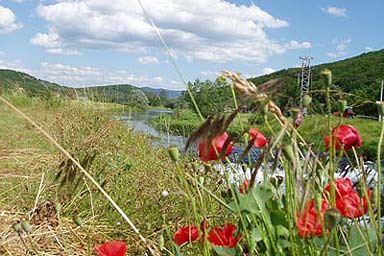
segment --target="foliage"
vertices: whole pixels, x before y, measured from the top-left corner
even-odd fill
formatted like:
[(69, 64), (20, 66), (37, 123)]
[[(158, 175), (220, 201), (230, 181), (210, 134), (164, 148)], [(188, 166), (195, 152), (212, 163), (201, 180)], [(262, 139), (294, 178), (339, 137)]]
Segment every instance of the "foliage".
[[(345, 99), (355, 108), (355, 112), (360, 115), (377, 116), (377, 108), (374, 103), (379, 100), (380, 90), (380, 84), (384, 77), (384, 49), (380, 51), (365, 53), (359, 56), (332, 63), (317, 65), (313, 67), (313, 72), (311, 93), (313, 100), (314, 111), (319, 112), (324, 112), (325, 94), (323, 93), (325, 88), (322, 85), (320, 77), (320, 70), (327, 68), (332, 70), (333, 76), (333, 82), (334, 86), (330, 89), (337, 92), (334, 96), (334, 100)], [(271, 74), (249, 79), (257, 85), (261, 84), (272, 79), (278, 79), (284, 82), (284, 86), (277, 92), (269, 93), (278, 104), (283, 108), (294, 106), (300, 97), (300, 89), (297, 83), (297, 75), (301, 70), (297, 68), (289, 68)], [(332, 111), (337, 111), (336, 106)]]
[[(233, 103), (230, 91), (230, 86), (225, 80), (217, 79), (213, 82), (208, 80), (204, 81), (197, 80), (192, 83), (190, 81), (188, 84), (189, 90), (191, 91), (194, 98), (203, 116), (206, 117), (209, 115), (227, 110), (233, 109)], [(190, 110), (195, 110), (189, 94), (185, 91), (182, 96), (183, 100), (189, 103)]]
[(17, 71), (0, 69), (0, 92), (5, 93), (21, 93), (26, 92), (30, 96), (49, 97), (53, 95), (56, 96), (60, 95), (61, 97), (65, 97), (69, 96), (73, 97), (74, 91), (68, 87), (63, 86), (53, 83), (38, 79), (27, 74)]

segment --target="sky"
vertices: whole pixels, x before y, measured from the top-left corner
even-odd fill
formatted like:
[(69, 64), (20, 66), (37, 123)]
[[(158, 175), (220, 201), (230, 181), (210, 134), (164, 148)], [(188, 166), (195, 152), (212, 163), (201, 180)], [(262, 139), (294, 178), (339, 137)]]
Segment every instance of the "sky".
[(315, 1), (303, 0), (99, 0), (0, 0), (0, 69), (12, 69), (25, 72), (39, 78), (64, 85), (75, 87), (95, 85), (129, 83), (140, 87), (149, 86), (154, 88), (185, 89), (182, 81), (172, 64), (153, 27), (143, 13), (138, 1), (140, 1), (169, 47), (172, 56), (186, 81), (214, 79), (225, 69), (240, 73), (247, 78), (270, 73), (281, 69), (300, 66), (300, 56), (313, 56), (313, 64), (331, 62), (384, 48), (384, 33), (381, 33), (382, 15), (384, 8), (384, 0), (319, 0)]

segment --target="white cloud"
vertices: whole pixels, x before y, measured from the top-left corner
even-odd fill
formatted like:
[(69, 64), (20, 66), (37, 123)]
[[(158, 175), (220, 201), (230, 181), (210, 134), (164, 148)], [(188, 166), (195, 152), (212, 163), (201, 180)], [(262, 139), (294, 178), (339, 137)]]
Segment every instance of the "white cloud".
[[(218, 62), (225, 62), (231, 60), (249, 60), (259, 62), (265, 62), (269, 56), (282, 53), (292, 49), (311, 47), (309, 42), (302, 43), (294, 41), (288, 42), (277, 42), (269, 38), (266, 32), (266, 28), (273, 29), (283, 28), (289, 26), (289, 22), (274, 17), (254, 4), (248, 6), (233, 4), (223, 0), (151, 0), (146, 2), (147, 10), (175, 55), (190, 61), (197, 59)], [(47, 21), (51, 28), (49, 32), (37, 34), (30, 40), (35, 44), (45, 48), (52, 48), (51, 44), (59, 44), (60, 48), (76, 49), (79, 51), (84, 48), (91, 49), (112, 49), (149, 56), (153, 51), (160, 50), (160, 43), (154, 30), (145, 18), (137, 2), (122, 0), (109, 1), (105, 0), (57, 0), (56, 3), (39, 5), (36, 10), (37, 15)], [(291, 42), (296, 42), (297, 46), (293, 47)]]
[(205, 78), (213, 79), (217, 78), (220, 74), (220, 72), (216, 71), (208, 70), (204, 70), (200, 72), (201, 76)]
[(22, 24), (17, 22), (16, 21), (16, 17), (12, 10), (4, 7), (0, 5), (0, 35), (12, 32), (13, 31), (22, 28)]
[(70, 49), (56, 48), (51, 48), (47, 49), (47, 51), (48, 53), (64, 55), (81, 55), (81, 53), (79, 51)]
[(18, 3), (22, 3), (30, 0), (11, 0), (14, 2)]
[(345, 17), (347, 16), (347, 12), (346, 8), (329, 7), (325, 8), (321, 8), (323, 11), (329, 14), (339, 17)]
[(64, 55), (79, 55), (81, 54), (78, 50), (70, 48), (65, 48), (65, 46), (61, 41), (58, 34), (57, 33), (54, 29), (50, 29), (48, 33), (46, 34), (42, 33), (38, 33), (31, 38), (30, 41), (33, 44), (45, 48), (48, 53)]
[(263, 67), (261, 74), (261, 75), (265, 75), (270, 74), (276, 71), (275, 69), (268, 67), (264, 68)]
[(157, 57), (153, 56), (142, 56), (144, 57), (140, 57), (138, 60), (140, 63), (145, 64), (157, 64), (159, 63), (159, 59)]
[(249, 78), (253, 78), (269, 74), (275, 72), (276, 70), (270, 67), (267, 67), (263, 68), (260, 72), (256, 73), (252, 73), (244, 74), (244, 78), (248, 79)]
[(374, 50), (370, 47), (368, 46), (364, 48), (364, 51), (367, 52), (373, 51)]
[(150, 86), (155, 88), (182, 89), (182, 85), (173, 81), (166, 81), (163, 77), (159, 76), (150, 77), (146, 76), (139, 76), (125, 70), (109, 71), (103, 70), (90, 66), (74, 66), (58, 63), (41, 62), (39, 68), (32, 70), (28, 70), (28, 73), (42, 79), (64, 85), (76, 87), (95, 85), (118, 84), (131, 84), (137, 86)]
[(294, 40), (290, 41), (290, 42), (285, 44), (285, 48), (288, 49), (304, 49), (302, 48), (307, 49), (312, 47), (312, 46), (310, 42), (304, 42), (300, 43)]
[(42, 33), (38, 33), (30, 39), (30, 41), (32, 44), (40, 46), (46, 48), (52, 48), (59, 47), (60, 45), (60, 41), (59, 36), (55, 31), (51, 30), (46, 34)]
[(346, 55), (346, 51), (345, 51), (350, 44), (351, 43), (351, 39), (334, 39), (332, 42), (333, 45), (336, 45), (336, 48), (334, 52), (327, 53), (328, 56), (335, 58), (341, 57), (345, 55)]

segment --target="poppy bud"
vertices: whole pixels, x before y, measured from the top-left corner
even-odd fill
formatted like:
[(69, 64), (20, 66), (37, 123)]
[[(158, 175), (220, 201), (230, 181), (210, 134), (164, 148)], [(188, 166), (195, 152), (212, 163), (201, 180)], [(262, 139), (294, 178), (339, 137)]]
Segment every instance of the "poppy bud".
[(322, 206), (323, 198), (321, 194), (317, 193), (315, 197), (315, 201), (316, 207), (317, 212), (320, 213), (321, 211)]
[(283, 147), (283, 154), (289, 162), (293, 163), (295, 158), (294, 157), (294, 153), (292, 145), (288, 144)]
[(338, 109), (342, 116), (342, 114), (346, 109), (347, 105), (347, 101), (345, 100), (339, 100), (338, 103)]
[(264, 115), (267, 115), (269, 112), (269, 105), (267, 102), (263, 107), (263, 111)]
[(164, 236), (162, 235), (160, 235), (159, 238), (159, 247), (160, 251), (164, 250), (165, 244)]
[(168, 148), (168, 153), (172, 161), (177, 162), (179, 159), (179, 151), (177, 147), (173, 146), (172, 146)]
[(22, 228), (20, 223), (15, 223), (12, 227), (15, 232), (19, 233), (20, 232)]
[(30, 233), (32, 231), (32, 227), (29, 221), (25, 220), (26, 221), (22, 221), (21, 224), (22, 229), (27, 233)]
[(304, 94), (302, 105), (303, 103), (303, 107), (308, 108), (310, 105), (312, 101), (312, 97), (310, 95), (306, 94), (305, 96)]
[(332, 83), (332, 72), (328, 69), (323, 69), (320, 74), (321, 74), (321, 78), (325, 86), (329, 87)]
[(62, 212), (61, 211), (62, 207), (61, 203), (57, 202), (56, 204), (55, 202), (55, 207), (56, 213)]
[(328, 230), (332, 230), (332, 228), (336, 226), (339, 221), (340, 217), (340, 212), (338, 209), (334, 208), (329, 208), (331, 209), (327, 209), (325, 213), (325, 226)]
[(73, 216), (73, 220), (75, 223), (77, 225), (81, 227), (83, 226), (83, 222), (82, 218), (79, 217), (78, 214), (75, 213)]
[(198, 172), (199, 170), (199, 164), (195, 162), (192, 163), (192, 168), (194, 172)]

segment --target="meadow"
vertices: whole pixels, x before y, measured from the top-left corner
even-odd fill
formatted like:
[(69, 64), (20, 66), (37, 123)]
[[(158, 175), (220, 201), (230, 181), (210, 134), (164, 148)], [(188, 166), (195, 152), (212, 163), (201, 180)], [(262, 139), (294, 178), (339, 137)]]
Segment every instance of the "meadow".
[[(99, 245), (113, 241), (123, 241), (127, 246), (127, 255), (214, 255), (225, 256), (248, 255), (382, 255), (381, 201), (381, 148), (384, 130), (381, 123), (363, 120), (335, 118), (328, 112), (326, 117), (315, 116), (303, 118), (299, 115), (285, 116), (277, 105), (251, 84), (237, 75), (227, 72), (226, 77), (233, 82), (232, 91), (264, 106), (259, 114), (241, 114), (238, 110), (201, 119), (190, 114), (179, 116), (187, 121), (194, 118), (193, 127), (182, 128), (190, 137), (187, 147), (198, 144), (200, 158), (183, 155), (175, 148), (153, 148), (152, 138), (134, 132), (116, 117), (125, 109), (110, 103), (81, 102), (67, 99), (30, 97), (22, 93), (1, 94), (0, 116), (0, 255), (94, 255)], [(229, 166), (235, 173), (243, 170), (226, 160), (235, 144), (243, 145), (246, 149), (237, 163), (250, 172), (250, 176), (244, 177), (237, 183), (231, 183), (226, 172), (222, 177), (216, 169), (217, 164)], [(356, 174), (356, 180), (334, 177), (340, 158), (345, 156)], [(364, 156), (377, 161), (376, 180), (368, 181), (364, 165)], [(257, 161), (244, 163), (240, 160), (253, 147), (260, 148), (261, 154)], [(330, 72), (326, 71), (323, 75), (329, 105)], [(262, 182), (255, 181), (259, 169), (271, 165), (264, 169)], [(278, 167), (284, 171), (284, 177), (273, 176)], [(18, 111), (25, 113), (32, 121), (27, 121)], [(328, 149), (322, 140), (328, 135)], [(38, 125), (45, 133), (38, 132)]]

